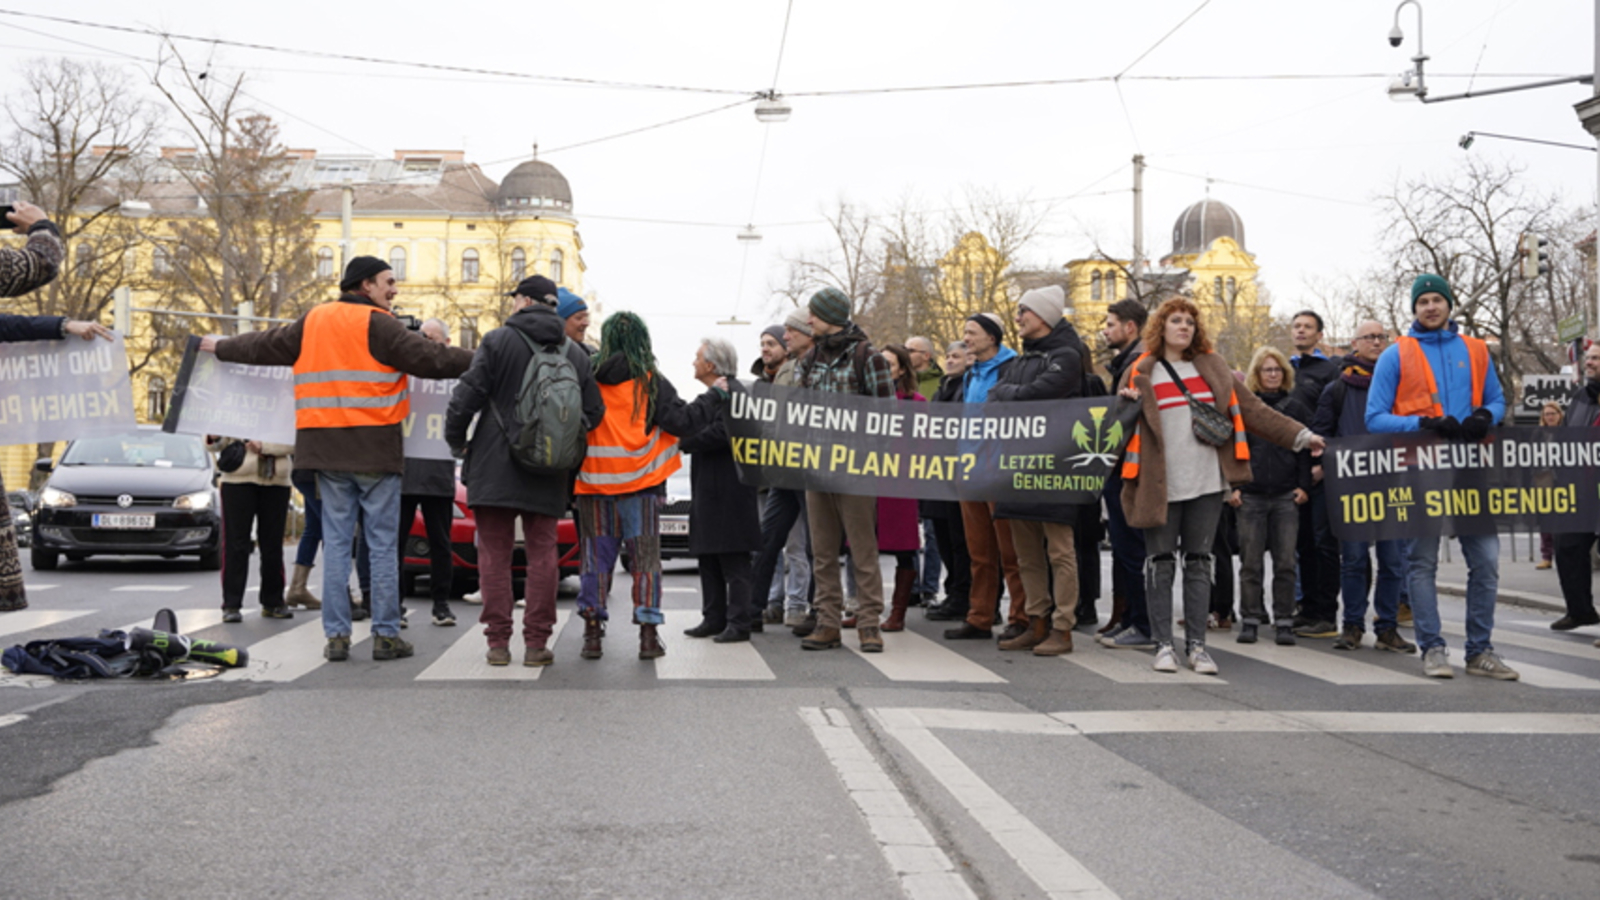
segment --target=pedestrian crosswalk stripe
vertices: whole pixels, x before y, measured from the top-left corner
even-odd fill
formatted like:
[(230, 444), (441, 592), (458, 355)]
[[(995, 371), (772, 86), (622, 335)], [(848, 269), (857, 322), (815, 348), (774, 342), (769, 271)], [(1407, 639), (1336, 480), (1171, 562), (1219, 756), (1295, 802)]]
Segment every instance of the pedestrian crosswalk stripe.
[(716, 644), (709, 638), (696, 639), (681, 635), (683, 628), (692, 627), (700, 621), (700, 611), (687, 609), (664, 609), (666, 624), (661, 627), (665, 634), (680, 636), (667, 645), (667, 655), (654, 661), (656, 677), (662, 680), (776, 680), (775, 675), (754, 645), (748, 642)]
[(57, 624), (91, 614), (90, 611), (77, 611), (34, 609), (25, 609), (20, 611), (8, 612), (0, 617), (0, 636), (20, 633)]
[[(1372, 662), (1367, 662), (1314, 645), (1287, 647), (1271, 643), (1244, 644), (1227, 643), (1207, 646), (1211, 651), (1240, 656), (1277, 666), (1299, 675), (1338, 685), (1401, 685), (1438, 684), (1437, 680), (1425, 678), (1418, 667), (1415, 675), (1397, 671)], [(1227, 672), (1226, 660), (1221, 660), (1218, 666)]]
[(912, 631), (882, 634), (885, 646), (884, 652), (861, 654), (856, 636), (845, 631), (843, 644), (869, 663), (890, 680), (901, 682), (990, 683), (1008, 683), (1006, 679), (951, 649)]
[(1042, 714), (939, 708), (902, 707), (870, 710), (891, 731), (911, 729), (963, 730), (1070, 737), (1104, 734), (1157, 733), (1253, 733), (1484, 734), (1551, 734), (1600, 735), (1600, 715), (1579, 713), (1310, 711), (1235, 709), (1191, 710), (1076, 710)]
[(148, 593), (175, 593), (189, 590), (191, 585), (136, 584), (118, 586), (111, 589), (112, 592)]
[(1548, 689), (1600, 690), (1600, 680), (1518, 660), (1507, 663), (1519, 673), (1520, 683)]
[[(293, 681), (315, 670), (325, 663), (323, 652), (326, 643), (321, 620), (317, 619), (295, 627), (249, 646), (250, 664), (246, 668), (228, 670), (219, 677), (224, 680), (264, 681), (281, 683)], [(370, 637), (370, 620), (352, 624), (352, 658), (356, 655), (356, 645), (363, 643)]]
[[(1570, 640), (1559, 638), (1524, 634), (1502, 628), (1493, 631), (1491, 643), (1504, 656), (1504, 647), (1513, 647), (1600, 662), (1600, 653), (1596, 653), (1593, 644), (1587, 640)], [(1442, 625), (1441, 632), (1453, 638), (1465, 638), (1465, 631), (1462, 626), (1453, 623)]]
[(1163, 673), (1152, 670), (1153, 658), (1149, 653), (1124, 650), (1112, 650), (1097, 645), (1092, 647), (1080, 648), (1073, 653), (1059, 658), (1119, 684), (1173, 684), (1194, 686), (1200, 684), (1227, 684), (1221, 677), (1200, 675), (1181, 665), (1178, 673)]
[[(488, 645), (482, 631), (470, 627), (464, 635), (457, 640), (415, 679), (419, 681), (453, 680), (518, 681), (536, 681), (548, 667), (529, 667), (521, 664), (519, 650), (523, 645), (513, 640), (512, 664), (505, 666), (489, 666), (486, 660)], [(572, 615), (569, 610), (557, 609), (551, 638), (546, 646), (554, 647)]]
[[(179, 634), (189, 634), (221, 624), (223, 612), (218, 606), (209, 608), (173, 610)], [(130, 632), (135, 628), (152, 628), (154, 615), (117, 627), (121, 631)]]
[(36, 584), (31, 582), (26, 584), (26, 592), (31, 593), (53, 590), (59, 588), (60, 584)]

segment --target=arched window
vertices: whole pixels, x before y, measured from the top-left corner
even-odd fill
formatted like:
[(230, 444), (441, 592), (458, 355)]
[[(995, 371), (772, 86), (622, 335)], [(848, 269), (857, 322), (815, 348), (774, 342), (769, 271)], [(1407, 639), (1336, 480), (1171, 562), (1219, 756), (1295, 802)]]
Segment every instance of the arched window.
[(467, 249), (462, 253), (461, 280), (465, 283), (476, 283), (479, 279), (479, 255), (476, 249)]
[(511, 280), (519, 282), (526, 278), (526, 254), (522, 247), (518, 247), (513, 249), (511, 256)]
[(1103, 298), (1102, 275), (1099, 271), (1092, 272), (1090, 283), (1090, 297), (1091, 301), (1101, 301)]
[(1223, 278), (1219, 276), (1214, 277), (1213, 294), (1213, 298), (1214, 302), (1220, 302), (1224, 299), (1223, 288)]
[(1105, 289), (1105, 299), (1108, 304), (1114, 304), (1118, 299), (1118, 274), (1114, 271), (1109, 271), (1105, 273), (1104, 285)]
[(396, 246), (391, 249), (389, 256), (389, 263), (396, 281), (405, 281), (407, 277), (407, 254), (405, 248)]
[(1227, 288), (1227, 295), (1230, 301), (1231, 300), (1237, 299), (1238, 292), (1235, 277), (1228, 277), (1226, 282)]
[(172, 253), (164, 246), (157, 245), (154, 249), (152, 259), (152, 273), (155, 277), (164, 278), (169, 277), (173, 274)]
[(165, 379), (158, 375), (152, 375), (147, 382), (146, 415), (148, 422), (155, 423), (163, 422), (167, 412), (169, 396), (168, 388)]
[(323, 248), (318, 251), (316, 266), (316, 274), (318, 278), (331, 278), (335, 276), (334, 255), (332, 248)]
[(550, 259), (550, 279), (558, 284), (563, 281), (564, 254), (559, 248), (552, 252)]
[(75, 262), (74, 273), (77, 278), (88, 278), (91, 274), (94, 255), (92, 244), (88, 241), (83, 241), (78, 244), (75, 253)]

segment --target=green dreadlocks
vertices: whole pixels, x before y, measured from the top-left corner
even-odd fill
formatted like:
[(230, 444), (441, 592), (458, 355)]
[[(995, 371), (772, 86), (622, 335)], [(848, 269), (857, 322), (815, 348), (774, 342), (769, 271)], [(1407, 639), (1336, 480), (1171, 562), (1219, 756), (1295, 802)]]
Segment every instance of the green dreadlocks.
[(655, 421), (658, 373), (647, 326), (636, 314), (629, 312), (618, 312), (607, 318), (602, 328), (599, 358), (603, 360), (620, 353), (628, 364), (629, 377), (634, 381), (634, 415), (637, 415), (641, 401), (646, 405), (646, 426), (653, 429)]

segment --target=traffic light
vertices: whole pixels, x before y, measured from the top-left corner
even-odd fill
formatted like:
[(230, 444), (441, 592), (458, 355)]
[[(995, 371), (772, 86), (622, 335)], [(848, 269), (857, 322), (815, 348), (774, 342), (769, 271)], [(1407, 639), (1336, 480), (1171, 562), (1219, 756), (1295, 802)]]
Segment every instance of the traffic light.
[(1548, 239), (1533, 233), (1525, 233), (1519, 237), (1518, 252), (1520, 263), (1520, 275), (1525, 278), (1536, 278), (1550, 271), (1549, 253), (1547, 249), (1549, 243)]

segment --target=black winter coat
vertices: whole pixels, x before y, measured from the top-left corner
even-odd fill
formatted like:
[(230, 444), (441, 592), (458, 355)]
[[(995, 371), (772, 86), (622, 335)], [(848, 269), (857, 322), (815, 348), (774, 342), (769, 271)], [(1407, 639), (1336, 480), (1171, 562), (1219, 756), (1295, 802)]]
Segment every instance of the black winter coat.
[[(923, 518), (950, 519), (960, 519), (960, 502), (940, 500), (918, 500), (919, 515)], [(963, 403), (963, 375), (944, 375), (935, 394), (928, 399), (933, 402), (946, 402)]]
[(62, 339), (65, 319), (59, 316), (29, 316), (0, 314), (0, 342), (21, 342)]
[[(589, 354), (565, 337), (563, 321), (552, 308), (536, 304), (513, 313), (502, 326), (488, 333), (475, 353), (470, 368), (459, 380), (448, 407), (445, 424), (445, 439), (453, 451), (467, 450), (462, 473), (470, 507), (490, 506), (521, 510), (554, 517), (564, 516), (570, 501), (571, 479), (569, 475), (535, 476), (521, 470), (512, 460), (508, 441), (489, 404), (494, 403), (509, 425), (531, 352), (515, 329), (543, 346), (565, 341), (567, 357), (576, 371), (582, 388), (585, 426), (592, 429), (604, 417), (605, 407), (591, 369)], [(475, 414), (482, 412), (469, 444), (467, 430)]]
[[(690, 514), (689, 551), (695, 556), (728, 553), (755, 552), (761, 549), (761, 527), (757, 488), (741, 483), (732, 454), (723, 416), (717, 415), (704, 429), (680, 438), (680, 449), (691, 455), (690, 472), (692, 495)], [(705, 392), (712, 396), (707, 403), (720, 403), (714, 390)]]
[[(1043, 337), (1024, 341), (1022, 354), (1003, 370), (987, 397), (990, 402), (1028, 401), (1067, 399), (1081, 396), (1083, 387), (1082, 344), (1071, 325), (1064, 320)], [(1077, 525), (1083, 514), (1079, 504), (996, 503), (994, 517), (998, 519), (1016, 519)]]
[[(1248, 434), (1252, 480), (1238, 488), (1243, 493), (1275, 496), (1291, 492), (1297, 487), (1309, 493), (1313, 486), (1312, 471), (1313, 463), (1309, 449), (1298, 453), (1279, 446), (1253, 433)], [(1297, 396), (1280, 391), (1276, 392), (1258, 392), (1257, 396), (1268, 406), (1302, 424), (1309, 425), (1313, 415)]]
[(1333, 359), (1306, 355), (1302, 355), (1295, 364), (1295, 382), (1293, 394), (1308, 410), (1315, 410), (1325, 387), (1340, 375), (1343, 364), (1343, 358)]

